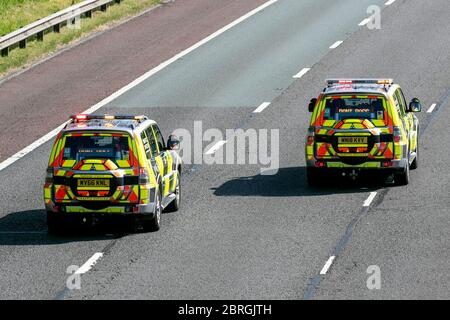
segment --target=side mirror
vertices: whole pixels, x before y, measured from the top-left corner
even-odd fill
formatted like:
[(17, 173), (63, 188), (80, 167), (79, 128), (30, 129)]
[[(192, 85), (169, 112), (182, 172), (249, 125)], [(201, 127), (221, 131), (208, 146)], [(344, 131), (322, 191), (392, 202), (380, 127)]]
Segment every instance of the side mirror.
[(422, 108), (420, 100), (417, 98), (413, 98), (410, 103), (409, 106), (409, 110), (407, 111), (414, 112), (421, 112)]
[(317, 102), (317, 98), (312, 98), (310, 101), (308, 108), (309, 113), (310, 112), (313, 112), (314, 110), (314, 108)]
[(180, 140), (177, 136), (173, 135), (170, 135), (168, 138), (167, 145), (167, 149), (172, 150), (179, 150), (180, 148)]

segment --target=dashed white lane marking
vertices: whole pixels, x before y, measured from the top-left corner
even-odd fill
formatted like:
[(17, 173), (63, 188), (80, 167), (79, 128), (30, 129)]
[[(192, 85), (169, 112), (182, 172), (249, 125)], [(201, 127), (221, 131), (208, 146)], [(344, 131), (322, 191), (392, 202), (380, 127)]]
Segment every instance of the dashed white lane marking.
[(384, 4), (387, 6), (392, 4), (397, 0), (389, 0)]
[[(157, 66), (120, 89), (85, 111), (83, 113), (88, 114), (92, 113), (104, 106), (123, 94), (165, 68), (183, 57), (227, 31), (240, 23), (244, 21), (268, 7), (279, 1), (277, 0), (270, 0), (239, 18), (200, 41)], [(4, 169), (51, 139), (56, 136), (61, 129), (65, 126), (67, 122), (65, 122), (58, 127), (7, 159), (0, 163), (0, 172)]]
[(342, 41), (336, 41), (336, 42), (332, 44), (329, 48), (331, 49), (335, 49), (336, 48), (344, 42)]
[(428, 110), (427, 109), (427, 113), (432, 113), (434, 110), (436, 106), (436, 104), (432, 104)]
[(90, 259), (86, 261), (86, 263), (76, 270), (75, 274), (83, 274), (89, 271), (98, 261), (103, 255), (103, 253), (97, 252), (99, 253), (95, 253)]
[(325, 275), (328, 271), (332, 264), (335, 258), (335, 256), (330, 256), (330, 257), (325, 264), (320, 272), (321, 275)]
[(300, 78), (304, 76), (310, 69), (311, 68), (303, 68), (300, 72), (293, 76), (293, 78), (299, 79)]
[(254, 110), (253, 113), (260, 113), (272, 103), (269, 102), (265, 102), (263, 103)]
[(362, 26), (363, 26), (367, 24), (371, 19), (372, 18), (367, 18), (363, 20), (357, 25)]
[(221, 140), (219, 141), (215, 144), (206, 152), (205, 153), (206, 155), (210, 155), (214, 153), (222, 147), (227, 141), (225, 140)]
[(369, 196), (365, 201), (363, 205), (363, 207), (366, 207), (370, 206), (370, 205), (374, 199), (377, 194), (377, 192), (371, 192)]

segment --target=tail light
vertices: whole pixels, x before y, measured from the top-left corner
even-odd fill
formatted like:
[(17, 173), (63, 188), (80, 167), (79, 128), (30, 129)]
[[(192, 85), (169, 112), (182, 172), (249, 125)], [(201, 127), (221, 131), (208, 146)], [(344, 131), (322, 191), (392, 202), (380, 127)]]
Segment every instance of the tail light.
[(393, 136), (394, 142), (401, 142), (401, 132), (399, 127), (394, 127), (393, 130)]
[(53, 175), (54, 173), (53, 168), (47, 168), (46, 173), (45, 182), (48, 183), (53, 183)]
[(140, 168), (139, 175), (139, 184), (144, 185), (149, 183), (149, 173), (147, 169), (145, 168)]
[(315, 141), (315, 132), (313, 128), (309, 128), (308, 130), (307, 137), (307, 145), (312, 145)]

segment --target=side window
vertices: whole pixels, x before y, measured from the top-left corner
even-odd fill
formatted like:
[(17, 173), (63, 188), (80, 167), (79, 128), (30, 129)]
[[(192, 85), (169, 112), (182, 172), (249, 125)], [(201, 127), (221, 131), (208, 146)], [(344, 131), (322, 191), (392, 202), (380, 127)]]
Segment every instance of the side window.
[(142, 141), (144, 146), (144, 149), (148, 159), (150, 159), (151, 158), (150, 145), (149, 141), (145, 132), (146, 131), (142, 131), (141, 136)]
[(406, 107), (404, 99), (402, 94), (399, 88), (395, 93), (394, 95), (396, 100), (397, 100), (398, 107), (398, 111), (401, 116), (404, 116), (406, 112)]
[(159, 153), (157, 147), (154, 137), (151, 127), (148, 127), (145, 131), (147, 135), (151, 150), (152, 154), (156, 156)]
[(161, 133), (160, 130), (157, 125), (153, 125), (152, 127), (156, 137), (156, 141), (158, 145), (159, 149), (160, 152), (164, 151), (165, 147), (164, 141)]

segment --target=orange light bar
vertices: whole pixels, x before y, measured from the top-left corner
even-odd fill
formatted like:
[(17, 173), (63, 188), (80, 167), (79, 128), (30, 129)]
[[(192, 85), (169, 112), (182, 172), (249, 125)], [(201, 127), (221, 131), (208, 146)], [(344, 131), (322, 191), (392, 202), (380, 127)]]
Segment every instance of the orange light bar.
[(75, 119), (78, 120), (85, 120), (87, 119), (87, 115), (85, 114), (79, 114), (75, 116)]

